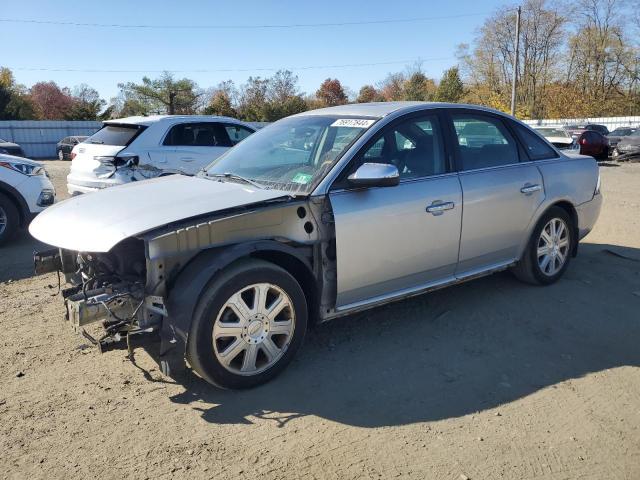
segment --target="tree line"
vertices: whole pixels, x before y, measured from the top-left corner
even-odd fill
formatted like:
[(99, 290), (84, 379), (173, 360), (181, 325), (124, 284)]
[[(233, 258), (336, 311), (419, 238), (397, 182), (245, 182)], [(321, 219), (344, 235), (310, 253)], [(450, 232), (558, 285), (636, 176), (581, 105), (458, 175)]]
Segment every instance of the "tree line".
[(108, 102), (100, 98), (96, 90), (83, 83), (71, 89), (50, 82), (38, 82), (29, 89), (17, 83), (10, 69), (0, 67), (0, 119), (37, 119), (98, 120), (136, 115), (165, 114), (205, 114), (230, 116), (249, 121), (272, 121), (310, 109), (356, 102), (411, 100), (472, 103), (508, 111), (513, 70), (518, 70), (516, 115), (521, 118), (578, 118), (640, 114), (640, 14), (636, 0), (575, 0), (569, 4), (562, 0), (525, 0), (522, 5), (520, 54), (515, 62), (515, 5), (507, 5), (488, 17), (477, 31), (473, 43), (459, 45), (457, 51), (458, 63), (445, 71), (439, 81), (426, 75), (419, 62), (400, 72), (391, 73), (378, 83), (365, 85), (353, 93), (336, 78), (327, 78), (314, 93), (306, 94), (300, 90), (297, 76), (289, 70), (281, 70), (268, 77), (252, 76), (240, 86), (228, 79), (211, 88), (202, 88), (190, 78), (177, 78), (167, 71), (156, 78), (143, 77), (141, 83), (131, 82), (118, 84), (119, 94)]

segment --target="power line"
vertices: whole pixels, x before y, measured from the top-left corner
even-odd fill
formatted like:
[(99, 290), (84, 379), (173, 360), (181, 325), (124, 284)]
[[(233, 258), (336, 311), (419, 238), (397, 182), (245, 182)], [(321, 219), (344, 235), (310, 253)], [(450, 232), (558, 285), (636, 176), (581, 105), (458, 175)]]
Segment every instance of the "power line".
[(416, 62), (438, 61), (442, 61), (455, 59), (455, 57), (436, 57), (432, 58), (419, 58), (404, 60), (396, 60), (383, 62), (360, 63), (325, 65), (302, 66), (296, 67), (269, 67), (247, 68), (214, 69), (160, 70), (137, 70), (93, 69), (65, 68), (31, 67), (8, 67), (9, 69), (17, 71), (33, 71), (56, 72), (85, 73), (162, 73), (166, 72), (171, 73), (236, 73), (260, 71), (268, 71), (289, 70), (294, 71), (318, 69), (341, 68), (349, 68), (390, 65), (399, 64), (408, 64)]
[(141, 29), (256, 29), (282, 29), (301, 28), (334, 27), (366, 25), (374, 25), (400, 23), (411, 23), (428, 21), (452, 19), (488, 15), (488, 13), (469, 13), (453, 15), (428, 17), (403, 18), (399, 19), (383, 19), (363, 21), (334, 22), (322, 23), (274, 24), (240, 25), (180, 25), (124, 24), (83, 23), (79, 22), (45, 20), (10, 18), (0, 18), (0, 22), (9, 23), (85, 27), (112, 28)]

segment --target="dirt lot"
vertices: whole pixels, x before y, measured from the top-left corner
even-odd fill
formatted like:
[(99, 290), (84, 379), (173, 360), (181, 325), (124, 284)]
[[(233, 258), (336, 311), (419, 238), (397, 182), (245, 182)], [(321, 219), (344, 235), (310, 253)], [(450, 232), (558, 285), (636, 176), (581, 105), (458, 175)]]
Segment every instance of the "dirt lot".
[[(145, 351), (136, 351), (137, 369), (120, 349), (100, 356), (64, 325), (62, 301), (53, 297), (56, 275), (32, 278), (30, 254), (38, 245), (26, 234), (0, 251), (0, 478), (314, 478), (519, 479), (639, 479), (640, 467), (640, 164), (602, 167), (604, 207), (596, 230), (586, 239), (564, 278), (552, 287), (540, 288), (523, 285), (504, 273), (318, 327), (311, 332), (301, 353), (283, 375), (266, 386), (243, 392), (218, 391), (193, 377), (182, 385), (163, 377)], [(61, 195), (68, 162), (46, 162)]]

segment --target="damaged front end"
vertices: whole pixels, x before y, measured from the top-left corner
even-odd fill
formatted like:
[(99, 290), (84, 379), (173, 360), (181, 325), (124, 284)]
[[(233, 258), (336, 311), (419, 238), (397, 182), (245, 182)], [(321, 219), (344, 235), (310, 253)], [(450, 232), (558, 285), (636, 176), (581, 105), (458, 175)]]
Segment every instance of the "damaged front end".
[[(70, 287), (60, 290), (65, 301), (66, 313), (65, 318), (76, 332), (82, 335), (102, 351), (108, 350), (118, 343), (129, 340), (130, 336), (142, 333), (152, 333), (159, 328), (164, 308), (162, 296), (146, 296), (146, 269), (144, 241), (135, 239), (130, 239), (119, 244), (107, 253), (76, 252), (62, 249), (34, 253), (35, 274), (54, 272), (62, 273)], [(101, 321), (104, 331), (100, 336), (93, 336), (85, 328)]]

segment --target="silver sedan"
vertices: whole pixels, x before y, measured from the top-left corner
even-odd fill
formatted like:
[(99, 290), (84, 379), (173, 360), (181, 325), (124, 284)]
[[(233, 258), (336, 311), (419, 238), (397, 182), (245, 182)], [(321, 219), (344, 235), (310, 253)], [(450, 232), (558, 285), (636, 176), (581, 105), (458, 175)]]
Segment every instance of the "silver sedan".
[(88, 324), (102, 320), (106, 332), (94, 342), (104, 349), (134, 334), (160, 333), (159, 361), (165, 374), (176, 374), (188, 364), (204, 379), (226, 388), (247, 388), (268, 381), (286, 366), (302, 343), (307, 326), (509, 268), (526, 283), (550, 285), (563, 275), (578, 250), (578, 242), (594, 227), (601, 205), (598, 165), (593, 158), (559, 150), (526, 125), (503, 113), (476, 106), (422, 103), (374, 103), (342, 106), (307, 112), (275, 122), (228, 151), (196, 176), (174, 176), (135, 183), (64, 201), (39, 216), (29, 228), (35, 237), (59, 249), (35, 256), (38, 271), (62, 270), (71, 286), (63, 292), (71, 325), (79, 332)]

